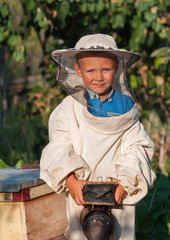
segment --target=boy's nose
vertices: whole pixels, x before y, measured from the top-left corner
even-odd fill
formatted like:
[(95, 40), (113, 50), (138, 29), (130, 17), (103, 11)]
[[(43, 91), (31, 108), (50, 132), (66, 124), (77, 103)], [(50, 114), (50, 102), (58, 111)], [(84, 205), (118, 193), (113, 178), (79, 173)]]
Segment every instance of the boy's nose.
[(103, 76), (102, 72), (101, 71), (97, 71), (95, 76), (95, 80), (100, 81), (102, 81), (104, 79)]

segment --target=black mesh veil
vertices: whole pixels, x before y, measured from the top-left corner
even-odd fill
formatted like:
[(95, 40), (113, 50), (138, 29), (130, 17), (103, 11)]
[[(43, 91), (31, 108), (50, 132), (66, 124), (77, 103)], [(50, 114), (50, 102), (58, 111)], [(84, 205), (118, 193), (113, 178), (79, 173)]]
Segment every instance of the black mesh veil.
[[(57, 80), (65, 91), (80, 103), (88, 107), (87, 96), (87, 90), (84, 84), (82, 79), (78, 76), (74, 67), (76, 61), (76, 57), (78, 53), (85, 52), (108, 52), (116, 56), (119, 62), (118, 68), (116, 73), (112, 84), (112, 88), (120, 93), (131, 97), (135, 102), (135, 96), (131, 88), (128, 80), (126, 74), (127, 70), (137, 61), (141, 58), (137, 53), (130, 52), (125, 50), (118, 49), (116, 45), (114, 47), (109, 45), (112, 45), (106, 41), (107, 39), (101, 40), (103, 41), (98, 40), (100, 36), (108, 36), (101, 34), (94, 34), (99, 36), (95, 39), (86, 45), (87, 41), (79, 46), (77, 47), (78, 44), (72, 49), (57, 50), (52, 53), (52, 58), (58, 63), (58, 67)], [(99, 44), (94, 44), (97, 40)], [(94, 36), (93, 34), (88, 36)], [(112, 39), (115, 43), (113, 37)], [(82, 40), (80, 39), (78, 43)]]

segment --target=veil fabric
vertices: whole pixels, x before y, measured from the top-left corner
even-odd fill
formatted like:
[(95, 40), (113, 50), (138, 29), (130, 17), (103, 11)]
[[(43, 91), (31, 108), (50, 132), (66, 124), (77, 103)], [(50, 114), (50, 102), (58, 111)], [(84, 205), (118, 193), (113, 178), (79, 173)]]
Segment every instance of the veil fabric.
[[(57, 80), (65, 91), (80, 103), (91, 108), (95, 108), (90, 105), (88, 100), (89, 96), (88, 91), (84, 85), (82, 79), (78, 76), (74, 67), (76, 62), (76, 58), (77, 54), (84, 52), (107, 52), (116, 56), (119, 62), (118, 68), (114, 78), (112, 86), (113, 90), (120, 93), (119, 96), (121, 102), (123, 98), (124, 100), (124, 95), (130, 97), (135, 103), (135, 96), (131, 88), (128, 80), (126, 74), (127, 70), (136, 62), (140, 59), (140, 55), (129, 51), (118, 48), (115, 41), (111, 36), (103, 34), (94, 34), (90, 35), (87, 35), (81, 38), (77, 43), (74, 48), (68, 49), (56, 50), (52, 52), (52, 57), (55, 62), (57, 62), (58, 66)], [(96, 109), (97, 112), (100, 112), (101, 116), (103, 110)], [(126, 99), (129, 101), (129, 98)], [(114, 105), (114, 102), (111, 104)]]

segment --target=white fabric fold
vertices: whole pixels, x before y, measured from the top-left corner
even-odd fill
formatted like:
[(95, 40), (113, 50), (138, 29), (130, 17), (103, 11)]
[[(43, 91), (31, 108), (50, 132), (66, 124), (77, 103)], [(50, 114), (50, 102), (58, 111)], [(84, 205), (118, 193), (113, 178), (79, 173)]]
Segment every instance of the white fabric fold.
[[(49, 132), (50, 142), (43, 150), (40, 163), (40, 177), (51, 187), (58, 193), (66, 190), (65, 182), (67, 175), (71, 172), (75, 172), (78, 179), (93, 181), (97, 181), (97, 177), (102, 177), (104, 182), (109, 178), (119, 181), (128, 193), (126, 198), (123, 200), (124, 208), (123, 213), (121, 208), (112, 210), (118, 222), (124, 222), (123, 218), (127, 216), (126, 209), (129, 216), (134, 213), (134, 204), (143, 198), (148, 192), (148, 188), (152, 187), (155, 179), (155, 175), (151, 170), (150, 163), (154, 150), (154, 146), (137, 117), (136, 105), (128, 112), (120, 116), (105, 118), (95, 117), (87, 111), (86, 107), (80, 104), (69, 95), (52, 113), (49, 122)], [(81, 206), (75, 205), (68, 191), (67, 193), (67, 211), (70, 222), (70, 229), (76, 229), (82, 236), (79, 220)], [(135, 230), (135, 225), (131, 224), (129, 218), (128, 228), (118, 224), (115, 235), (121, 233), (119, 240), (130, 240)], [(75, 240), (70, 237), (69, 240)], [(74, 227), (72, 224), (74, 221)]]
[(61, 104), (58, 109), (60, 113), (59, 115), (52, 114), (49, 123), (49, 137), (50, 141), (48, 145), (43, 149), (40, 164), (41, 171), (40, 176), (56, 193), (60, 193), (66, 189), (66, 178), (69, 173), (74, 172), (79, 179), (87, 179), (90, 173), (90, 169), (88, 165), (82, 158), (80, 155), (75, 154), (69, 132), (68, 125), (68, 121), (65, 117), (61, 108), (62, 106)]

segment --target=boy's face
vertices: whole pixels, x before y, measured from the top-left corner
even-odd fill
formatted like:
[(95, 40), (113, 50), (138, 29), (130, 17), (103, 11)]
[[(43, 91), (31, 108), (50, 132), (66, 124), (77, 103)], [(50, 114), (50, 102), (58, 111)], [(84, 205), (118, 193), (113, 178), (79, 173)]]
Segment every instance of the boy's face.
[(111, 57), (108, 57), (103, 54), (97, 55), (96, 56), (91, 54), (85, 54), (84, 56), (79, 59), (75, 65), (75, 69), (78, 75), (78, 76), (82, 78), (85, 86), (90, 90), (95, 93), (99, 95), (101, 101), (105, 99), (109, 94), (111, 88), (115, 73), (116, 73), (118, 65)]

